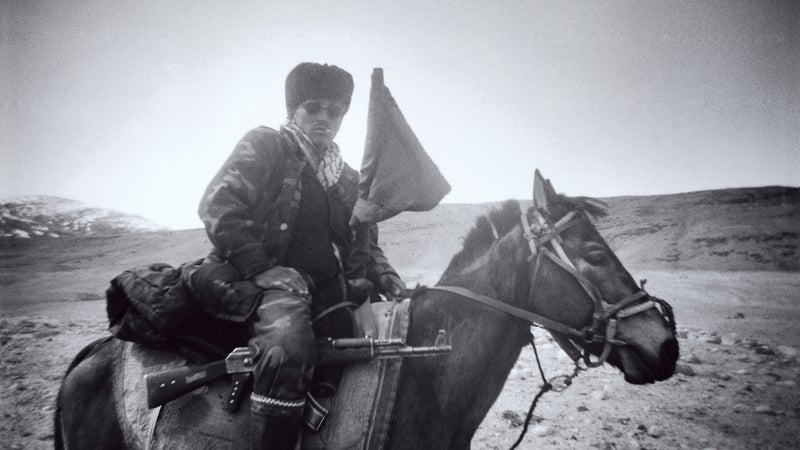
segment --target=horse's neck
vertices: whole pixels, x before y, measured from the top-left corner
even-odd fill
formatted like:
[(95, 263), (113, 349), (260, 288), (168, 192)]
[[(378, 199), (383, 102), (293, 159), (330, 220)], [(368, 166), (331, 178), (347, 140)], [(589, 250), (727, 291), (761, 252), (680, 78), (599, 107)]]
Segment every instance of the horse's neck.
[[(403, 439), (397, 434), (418, 433), (420, 441), (414, 443), (443, 447), (468, 445), (470, 439), (499, 394), (509, 373), (516, 361), (529, 333), (528, 327), (518, 320), (465, 298), (433, 290), (416, 299), (413, 306), (408, 339), (411, 345), (428, 345), (438, 329), (445, 328), (453, 352), (444, 360), (408, 360), (405, 364), (400, 388), (394, 439)], [(490, 262), (492, 258), (485, 258), (486, 266), (465, 271), (461, 276), (443, 277), (443, 281), (506, 301), (511, 301), (507, 293), (499, 292), (495, 282), (496, 271)], [(505, 282), (517, 277), (505, 272)], [(394, 442), (397, 448), (403, 447), (402, 443)]]

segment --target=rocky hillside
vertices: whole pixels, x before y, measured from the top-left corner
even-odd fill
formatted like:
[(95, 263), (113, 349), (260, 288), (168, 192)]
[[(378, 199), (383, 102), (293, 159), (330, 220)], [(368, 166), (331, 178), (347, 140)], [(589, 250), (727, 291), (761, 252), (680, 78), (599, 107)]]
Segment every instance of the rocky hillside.
[(134, 232), (160, 230), (162, 227), (144, 218), (106, 209), (90, 207), (76, 201), (52, 196), (32, 196), (0, 199), (0, 238), (55, 238), (63, 236), (86, 236), (120, 234)]
[(622, 197), (605, 199), (609, 205), (609, 216), (598, 222), (598, 228), (623, 262), (641, 268), (719, 270), (761, 270), (800, 271), (800, 189), (785, 187), (761, 187), (703, 191), (680, 194), (638, 197)]
[[(632, 274), (645, 270), (771, 271), (800, 272), (800, 188), (766, 187), (708, 191), (658, 196), (608, 198), (609, 216), (598, 221), (597, 227)], [(156, 262), (174, 265), (205, 256), (211, 247), (203, 229), (128, 233), (126, 229), (141, 231), (144, 227), (111, 226), (132, 223), (121, 219), (114, 223), (112, 212), (89, 222), (89, 214), (16, 214), (29, 220), (16, 223), (43, 224), (53, 235), (67, 229), (60, 239), (0, 238), (0, 300), (18, 303), (101, 298), (111, 278), (128, 268)], [(401, 214), (381, 224), (380, 242), (395, 267), (409, 283), (433, 284), (463, 243), (463, 239), (478, 217), (498, 204), (442, 204), (430, 212)], [(59, 222), (57, 217), (71, 217), (73, 221)], [(4, 213), (4, 227), (9, 223), (8, 214)], [(75, 211), (93, 211), (90, 207)], [(26, 230), (32, 235), (31, 224)], [(15, 211), (25, 210), (21, 205)]]
[[(634, 196), (607, 198), (609, 215), (597, 221), (598, 230), (627, 267), (638, 269), (683, 269), (737, 271), (800, 271), (800, 188), (780, 187), (762, 187), (715, 190), (656, 196)], [(460, 249), (462, 240), (477, 215), (484, 213), (497, 204), (467, 205), (449, 205), (445, 204), (428, 213), (403, 213), (381, 225), (381, 239), (390, 250), (392, 259), (417, 268), (444, 267), (454, 253)], [(420, 246), (401, 245), (410, 238)]]

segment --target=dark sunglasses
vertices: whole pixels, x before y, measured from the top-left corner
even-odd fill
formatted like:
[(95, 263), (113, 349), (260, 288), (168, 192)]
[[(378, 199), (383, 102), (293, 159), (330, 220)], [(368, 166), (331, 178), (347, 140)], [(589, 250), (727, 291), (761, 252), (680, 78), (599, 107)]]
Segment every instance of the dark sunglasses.
[(322, 102), (315, 100), (308, 100), (300, 105), (308, 114), (315, 115), (319, 113), (324, 109), (327, 111), (328, 116), (334, 119), (337, 119), (341, 117), (347, 112), (346, 108), (333, 104), (324, 105)]

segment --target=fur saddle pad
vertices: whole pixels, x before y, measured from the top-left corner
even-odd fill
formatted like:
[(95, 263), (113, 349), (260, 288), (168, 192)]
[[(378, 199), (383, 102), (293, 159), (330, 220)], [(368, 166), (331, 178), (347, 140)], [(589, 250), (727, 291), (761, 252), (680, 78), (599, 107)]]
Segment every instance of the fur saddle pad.
[[(173, 352), (148, 348), (127, 341), (123, 346), (123, 354), (119, 361), (121, 374), (115, 387), (118, 413), (122, 420), (126, 441), (134, 447), (151, 449), (174, 448), (248, 448), (250, 399), (248, 395), (243, 396), (238, 413), (224, 412), (223, 406), (230, 389), (230, 381), (226, 378), (215, 381), (158, 408), (148, 409), (143, 375), (185, 365), (185, 361)], [(383, 447), (389, 428), (402, 359), (383, 359), (350, 365), (345, 370), (337, 393), (334, 397), (316, 399), (330, 411), (321, 428), (316, 432), (303, 426), (302, 449), (379, 449)], [(408, 300), (401, 302), (365, 303), (356, 313), (357, 321), (365, 335), (379, 339), (398, 338), (405, 339), (408, 326)]]

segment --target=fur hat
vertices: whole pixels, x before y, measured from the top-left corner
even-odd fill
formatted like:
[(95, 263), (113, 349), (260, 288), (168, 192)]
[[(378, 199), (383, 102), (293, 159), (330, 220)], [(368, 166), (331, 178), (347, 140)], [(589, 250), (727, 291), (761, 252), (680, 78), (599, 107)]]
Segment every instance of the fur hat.
[(287, 75), (285, 89), (287, 113), (291, 116), (297, 107), (307, 100), (322, 99), (341, 102), (349, 107), (354, 87), (353, 79), (350, 73), (334, 65), (311, 63), (300, 63)]

